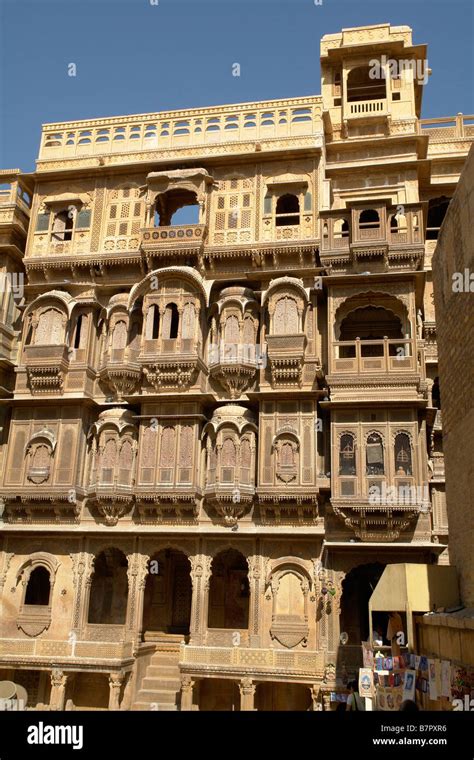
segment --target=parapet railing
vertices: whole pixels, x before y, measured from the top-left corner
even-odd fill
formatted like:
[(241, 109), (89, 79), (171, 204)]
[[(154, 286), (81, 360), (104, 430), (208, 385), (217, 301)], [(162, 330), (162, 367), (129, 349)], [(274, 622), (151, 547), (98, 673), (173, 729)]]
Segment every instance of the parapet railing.
[(263, 102), (164, 112), (49, 124), (44, 124), (43, 128), (39, 160), (90, 155), (100, 155), (157, 149), (169, 149), (213, 143), (224, 143), (312, 134), (321, 130), (320, 109), (321, 98), (314, 96)]
[(474, 115), (467, 115), (460, 114), (450, 117), (423, 119), (419, 120), (418, 125), (419, 134), (428, 135), (431, 142), (439, 142), (448, 141), (454, 138), (470, 137), (474, 137)]

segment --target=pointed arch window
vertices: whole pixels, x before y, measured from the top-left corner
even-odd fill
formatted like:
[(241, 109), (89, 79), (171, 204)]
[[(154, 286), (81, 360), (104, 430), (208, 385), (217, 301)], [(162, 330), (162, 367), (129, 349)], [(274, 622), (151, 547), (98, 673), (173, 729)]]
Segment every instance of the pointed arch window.
[(366, 446), (366, 475), (384, 475), (384, 462), (383, 443), (381, 435), (377, 433), (372, 433), (367, 437)]
[(408, 434), (401, 432), (396, 435), (395, 442), (395, 471), (397, 476), (412, 476), (413, 472), (411, 443)]
[(339, 474), (347, 476), (355, 476), (356, 474), (355, 439), (353, 434), (347, 433), (342, 435), (340, 439), (339, 462)]

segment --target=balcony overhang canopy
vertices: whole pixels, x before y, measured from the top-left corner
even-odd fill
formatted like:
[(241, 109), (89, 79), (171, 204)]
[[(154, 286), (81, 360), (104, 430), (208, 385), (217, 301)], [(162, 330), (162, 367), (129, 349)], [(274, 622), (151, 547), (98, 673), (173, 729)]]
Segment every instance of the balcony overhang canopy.
[(458, 606), (460, 602), (456, 569), (451, 566), (429, 565), (412, 563), (388, 564), (369, 600), (369, 610), (370, 640), (373, 641), (372, 628), (372, 612), (405, 612), (407, 619), (408, 646), (412, 647), (414, 639), (412, 613), (428, 613), (435, 608), (448, 608)]

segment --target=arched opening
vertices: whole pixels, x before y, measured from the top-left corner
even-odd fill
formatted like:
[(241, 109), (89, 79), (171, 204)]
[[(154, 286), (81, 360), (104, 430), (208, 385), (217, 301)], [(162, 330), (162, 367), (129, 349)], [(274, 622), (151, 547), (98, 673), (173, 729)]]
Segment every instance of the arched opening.
[(397, 476), (413, 476), (411, 441), (407, 433), (400, 432), (396, 435), (395, 442), (395, 471)]
[(347, 80), (347, 102), (354, 102), (383, 99), (386, 97), (386, 87), (384, 78), (375, 79), (370, 76), (371, 67), (367, 66), (362, 66), (353, 69), (349, 72)]
[(233, 549), (229, 549), (219, 553), (212, 561), (212, 573), (210, 581), (208, 628), (242, 629), (248, 629), (249, 611), (249, 598), (250, 594), (249, 587), (247, 562), (241, 553)]
[(54, 215), (52, 233), (52, 239), (58, 241), (68, 241), (72, 239), (72, 233), (74, 225), (74, 212), (70, 212), (67, 208), (58, 212)]
[(349, 225), (347, 220), (342, 218), (334, 220), (334, 228), (333, 226), (334, 234), (334, 239), (341, 239), (349, 237)]
[(152, 311), (152, 318), (151, 322), (152, 326), (151, 337), (153, 339), (158, 339), (159, 335), (160, 321), (160, 316), (158, 304), (154, 304), (150, 307)]
[(143, 628), (143, 636), (145, 640), (153, 640), (159, 633), (188, 635), (190, 628), (192, 590), (190, 561), (183, 552), (172, 549), (165, 549), (154, 554), (150, 559), (144, 597)]
[(163, 330), (163, 339), (175, 339), (178, 337), (179, 323), (179, 313), (177, 305), (174, 303), (168, 303), (164, 313), (162, 330)]
[(73, 347), (76, 349), (79, 349), (81, 345), (81, 335), (83, 319), (83, 315), (81, 313), (77, 318), (74, 337)]
[(426, 240), (437, 240), (439, 232), (450, 202), (450, 198), (442, 197), (429, 200), (428, 209), (426, 235)]
[(24, 605), (37, 605), (48, 606), (50, 601), (50, 594), (51, 590), (50, 575), (49, 571), (44, 566), (38, 566), (32, 570), (27, 584)]
[[(348, 645), (353, 646), (359, 650), (361, 642), (369, 640), (369, 613), (368, 606), (369, 600), (386, 566), (378, 562), (355, 567), (348, 573), (342, 583), (342, 590), (340, 624), (340, 631), (348, 634)], [(373, 618), (374, 630), (380, 628), (385, 633), (387, 629), (388, 619), (388, 613), (374, 613)]]
[(364, 209), (359, 216), (359, 235), (361, 239), (370, 238), (377, 236), (380, 229), (380, 220), (379, 213), (373, 209)]
[(390, 217), (390, 229), (392, 235), (401, 235), (407, 233), (407, 223), (406, 216), (402, 214), (397, 213)]
[(156, 200), (154, 215), (154, 226), (161, 226), (194, 225), (199, 224), (200, 220), (200, 206), (198, 202), (196, 193), (188, 190), (178, 189), (173, 189), (159, 195)]
[(123, 552), (114, 548), (108, 548), (100, 553), (95, 559), (90, 594), (88, 622), (92, 624), (124, 624), (126, 620), (128, 593), (127, 560)]
[(300, 221), (300, 211), (299, 200), (297, 196), (292, 194), (284, 194), (277, 199), (276, 207), (275, 222), (276, 226), (280, 226), (299, 225)]
[(348, 314), (341, 323), (341, 340), (353, 340), (358, 337), (362, 340), (369, 340), (376, 339), (386, 336), (392, 338), (402, 338), (402, 330), (401, 321), (394, 313), (383, 307), (371, 306), (367, 307), (356, 309)]

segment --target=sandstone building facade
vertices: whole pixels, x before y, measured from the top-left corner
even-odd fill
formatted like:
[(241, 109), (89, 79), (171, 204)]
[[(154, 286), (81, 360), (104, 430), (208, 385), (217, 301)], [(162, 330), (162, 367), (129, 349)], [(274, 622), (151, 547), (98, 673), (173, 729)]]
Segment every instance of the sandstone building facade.
[[(423, 86), (415, 72), (426, 59), (426, 46), (413, 44), (411, 29), (383, 24), (324, 36), (321, 42), (322, 92), (320, 96), (44, 125), (35, 174), (3, 171), (0, 201), (0, 258), (4, 282), (0, 322), (2, 507), (0, 574), (3, 613), (0, 634), (0, 677), (25, 686), (30, 706), (50, 705), (52, 709), (329, 709), (329, 695), (360, 665), (360, 642), (368, 637), (367, 601), (386, 564), (397, 562), (447, 563), (447, 524), (431, 261), (438, 231), (474, 136), (474, 118), (460, 115), (439, 122), (420, 119)], [(406, 62), (373, 77), (373, 58)]]

